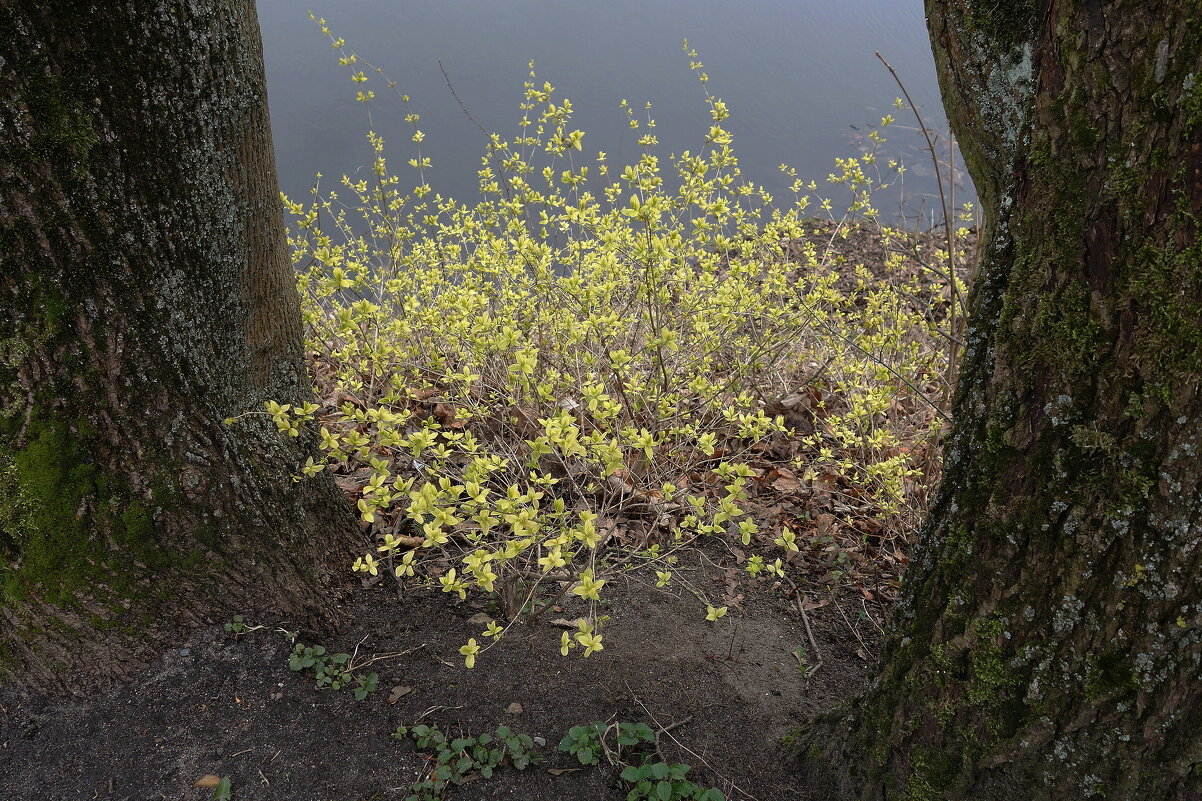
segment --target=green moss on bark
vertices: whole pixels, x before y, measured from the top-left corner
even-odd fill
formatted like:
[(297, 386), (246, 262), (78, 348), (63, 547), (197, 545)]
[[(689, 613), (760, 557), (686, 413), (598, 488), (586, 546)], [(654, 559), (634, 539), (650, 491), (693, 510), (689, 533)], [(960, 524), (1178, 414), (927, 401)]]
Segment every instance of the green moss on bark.
[(78, 88), (70, 86), (61, 76), (45, 72), (34, 75), (24, 99), (39, 127), (31, 146), (38, 155), (55, 163), (72, 165), (76, 176), (85, 176), (88, 171), (88, 158), (91, 151), (99, 142), (99, 137), (91, 121), (91, 114), (82, 101)]
[(907, 778), (906, 801), (937, 801), (945, 797), (944, 792), (951, 784), (959, 768), (959, 760), (942, 751), (918, 748), (911, 755), (912, 772)]
[[(1159, 246), (1146, 245), (1136, 256), (1130, 275), (1130, 292), (1140, 309), (1145, 320), (1150, 323), (1141, 351), (1151, 360), (1158, 373), (1172, 375), (1178, 380), (1186, 380), (1202, 371), (1202, 327), (1197, 322), (1202, 319), (1202, 304), (1183, 293), (1184, 279), (1202, 263), (1202, 240), (1178, 251), (1169, 242)], [(1186, 226), (1194, 227), (1198, 223), (1182, 213), (1177, 222), (1179, 230)]]
[(1000, 51), (1007, 54), (1021, 45), (1032, 40), (1038, 24), (1038, 14), (1037, 3), (1032, 0), (1008, 0), (1002, 3), (995, 0), (969, 0), (965, 5), (965, 14), (973, 29), (981, 34), (982, 38)]
[[(15, 87), (16, 95), (11, 102), (23, 108), (33, 122), (32, 136), (25, 141), (29, 152), (22, 154), (11, 152), (4, 155), (15, 162), (25, 161), (29, 156), (52, 163), (71, 165), (71, 173), (78, 178), (86, 177), (89, 170), (89, 154), (101, 141), (92, 119), (93, 111), (88, 106), (89, 99), (96, 96), (95, 79), (83, 58), (61, 65), (52, 64), (41, 47), (17, 50), (16, 70), (27, 79)], [(25, 37), (14, 21), (15, 9), (2, 8), (0, 12), (0, 35), (11, 42)], [(56, 11), (62, 21), (78, 12), (69, 3)]]
[(2, 595), (13, 602), (32, 592), (51, 603), (70, 604), (76, 592), (104, 587), (119, 599), (136, 593), (127, 568), (119, 563), (133, 559), (152, 566), (165, 564), (166, 552), (154, 546), (154, 526), (151, 514), (125, 487), (100, 472), (86, 446), (86, 439), (59, 421), (34, 420), (25, 433), (26, 443), (18, 448), (0, 447), (0, 533), (8, 556), (2, 572)]

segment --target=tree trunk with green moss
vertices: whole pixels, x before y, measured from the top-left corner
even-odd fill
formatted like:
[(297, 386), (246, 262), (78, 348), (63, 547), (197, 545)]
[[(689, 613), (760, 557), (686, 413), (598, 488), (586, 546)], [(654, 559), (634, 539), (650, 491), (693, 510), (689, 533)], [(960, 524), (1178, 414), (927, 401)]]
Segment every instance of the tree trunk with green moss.
[(252, 0), (37, 2), (14, 0), (0, 4), (0, 314), (0, 676), (15, 685), (44, 690), (84, 689), (126, 677), (185, 624), (257, 608), (274, 609), (307, 626), (329, 621), (334, 614), (330, 569), (343, 567), (355, 529), (353, 518), (330, 480), (292, 481), (313, 442), (281, 435), (262, 412), (264, 400), (301, 403), (312, 393), (304, 370), (300, 312), (284, 236), (270, 137), (258, 23)]
[(946, 106), (981, 197), (988, 224), (942, 484), (913, 557), (879, 675), (861, 696), (800, 728), (786, 741), (818, 795), (841, 799), (1181, 799), (1202, 800), (1202, 239), (1202, 10), (1196, 2), (927, 0), (929, 23)]

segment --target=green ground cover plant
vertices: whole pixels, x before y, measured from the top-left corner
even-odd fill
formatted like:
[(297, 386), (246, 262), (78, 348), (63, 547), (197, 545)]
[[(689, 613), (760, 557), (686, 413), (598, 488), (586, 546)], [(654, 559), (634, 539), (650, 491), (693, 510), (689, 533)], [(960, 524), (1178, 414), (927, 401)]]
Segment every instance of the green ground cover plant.
[(489, 779), (500, 766), (509, 765), (520, 771), (542, 760), (530, 735), (515, 733), (506, 726), (499, 726), (493, 734), (486, 733), (476, 736), (450, 737), (436, 727), (419, 724), (411, 727), (399, 726), (393, 737), (399, 740), (411, 739), (418, 749), (432, 751), (433, 763), (428, 773), (411, 784), (405, 801), (440, 801), (450, 788), (464, 783), (474, 777)]
[[(572, 125), (573, 105), (530, 70), (513, 135), (489, 133), (479, 172), (480, 199), (468, 204), (433, 192), (419, 115), (409, 110), (412, 185), (392, 169), (379, 133), (367, 134), (374, 157), (370, 179), (343, 177), (341, 189), (286, 203), (294, 222), (290, 234), (319, 400), (302, 406), (267, 404), (282, 434), (317, 433), (325, 458), (303, 464), (296, 479), (332, 469), (375, 542), (352, 566), (368, 581), (431, 586), (460, 597), (486, 595), (499, 614), (459, 650), (469, 668), (517, 622), (571, 604), (576, 628), (560, 635), (563, 654), (601, 652), (605, 585), (619, 575), (694, 593), (702, 620), (717, 621), (729, 608), (673, 569), (680, 552), (704, 539), (724, 542), (752, 580), (786, 580), (806, 551), (831, 558), (833, 581), (854, 574), (855, 555), (871, 549), (899, 556), (938, 469), (935, 442), (945, 423), (947, 352), (963, 283), (949, 269), (951, 250), (922, 251), (917, 236), (881, 223), (872, 196), (905, 168), (877, 157), (885, 138), (874, 129), (867, 152), (840, 161), (827, 183), (848, 195), (846, 215), (788, 168), (793, 196), (785, 205), (741, 176), (727, 125), (731, 109), (708, 91), (702, 63), (685, 43), (713, 123), (692, 150), (661, 156), (650, 108), (622, 107), (642, 152), (631, 164), (611, 164), (604, 151), (585, 155), (585, 133)], [(351, 73), (358, 99), (370, 107), (376, 86), (396, 87), (318, 22)], [(867, 228), (888, 252), (878, 265), (849, 259), (840, 244)], [(776, 504), (789, 493), (808, 493), (815, 515)], [(962, 227), (951, 251), (968, 239)]]
[(329, 654), (323, 645), (307, 646), (298, 642), (294, 647), (289, 659), (289, 669), (295, 672), (312, 671), (318, 689), (340, 690), (346, 688), (353, 688), (356, 700), (362, 701), (378, 688), (378, 673), (356, 674), (352, 666), (352, 655), (344, 652)]
[(686, 778), (692, 767), (685, 764), (670, 764), (654, 758), (658, 755), (658, 742), (655, 732), (647, 724), (622, 722), (606, 723), (598, 721), (591, 724), (572, 727), (558, 745), (558, 750), (575, 756), (582, 766), (600, 765), (602, 759), (621, 769), (619, 776), (628, 788), (627, 801), (724, 801), (724, 794), (717, 789), (700, 786)]
[[(365, 673), (362, 669), (366, 664), (395, 657), (399, 654), (376, 655), (363, 661), (357, 661), (358, 649), (353, 653), (339, 652), (331, 653), (322, 645), (308, 646), (295, 640), (299, 633), (276, 627), (274, 632), (284, 636), (294, 644), (288, 659), (288, 666), (291, 671), (301, 673), (310, 673), (315, 681), (316, 688), (335, 690), (351, 689), (357, 701), (362, 701), (378, 689), (379, 677), (377, 672)], [(236, 639), (253, 632), (267, 630), (267, 626), (250, 624), (243, 615), (234, 615), (231, 621), (224, 624), (223, 629)]]

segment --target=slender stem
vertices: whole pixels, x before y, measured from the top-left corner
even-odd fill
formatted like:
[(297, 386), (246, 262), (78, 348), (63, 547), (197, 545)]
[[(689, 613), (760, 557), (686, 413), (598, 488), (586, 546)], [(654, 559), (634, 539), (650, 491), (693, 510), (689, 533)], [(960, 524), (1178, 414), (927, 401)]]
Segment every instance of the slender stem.
[[(954, 240), (948, 197), (944, 187), (941, 167), (930, 132), (897, 72), (878, 50), (875, 55), (889, 71), (902, 92), (911, 110), (926, 141), (928, 150), (934, 163), (937, 184), (943, 216), (949, 264), (949, 281), (951, 288), (952, 300), (949, 324), (953, 335), (957, 328), (957, 307), (963, 308), (964, 304), (956, 279)], [(949, 355), (949, 372), (955, 370), (958, 354), (958, 349), (953, 339)], [(954, 160), (950, 179), (954, 186)]]

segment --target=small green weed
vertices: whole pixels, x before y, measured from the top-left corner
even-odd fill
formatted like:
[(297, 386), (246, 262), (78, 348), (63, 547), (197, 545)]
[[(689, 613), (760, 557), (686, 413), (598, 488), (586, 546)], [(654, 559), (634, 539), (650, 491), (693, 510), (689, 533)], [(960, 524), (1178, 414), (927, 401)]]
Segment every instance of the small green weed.
[(354, 693), (357, 700), (364, 700), (369, 694), (377, 689), (378, 681), (378, 674), (354, 675), (350, 654), (343, 652), (328, 655), (324, 646), (307, 646), (297, 642), (289, 658), (289, 669), (296, 672), (312, 669), (318, 689), (340, 690), (354, 685)]
[[(648, 745), (655, 747), (655, 734), (647, 724), (619, 723), (608, 725), (598, 721), (591, 724), (572, 727), (559, 744), (559, 750), (575, 755), (582, 765), (594, 765), (599, 764), (602, 753), (611, 764), (624, 764), (628, 761), (622, 759), (623, 749), (629, 750)], [(614, 745), (608, 744), (611, 738)]]
[(632, 785), (627, 795), (627, 801), (640, 801), (644, 799), (652, 801), (724, 801), (724, 795), (718, 789), (699, 786), (684, 777), (691, 769), (689, 765), (681, 764), (670, 765), (662, 762), (657, 762), (636, 766), (627, 766), (620, 774), (622, 780)]
[(572, 727), (559, 744), (558, 750), (574, 755), (582, 765), (598, 765), (603, 754), (608, 763), (622, 767), (620, 778), (630, 786), (626, 798), (630, 801), (724, 801), (724, 796), (719, 790), (698, 785), (685, 778), (691, 767), (683, 764), (668, 764), (662, 761), (651, 761), (656, 754), (657, 739), (653, 730), (645, 724), (623, 723), (606, 724), (599, 721), (591, 724)]
[(213, 801), (228, 801), (232, 798), (231, 779), (227, 776), (222, 778), (215, 788), (211, 797)]
[(355, 683), (354, 693), (356, 700), (362, 701), (372, 692), (376, 690), (378, 686), (378, 673), (372, 673), (365, 676), (361, 675), (355, 678)]
[(231, 621), (224, 624), (224, 630), (235, 635), (235, 636), (247, 633), (251, 629), (247, 626), (244, 615), (234, 615)]
[[(243, 635), (255, 632), (269, 629), (269, 626), (253, 624), (247, 621), (243, 615), (237, 614), (232, 617), (230, 621), (225, 623), (223, 627), (226, 632), (233, 635), (236, 639)], [(276, 627), (274, 631), (294, 640), (297, 633)]]
[(804, 646), (798, 645), (792, 652), (799, 666), (799, 671), (803, 677), (810, 677), (815, 670), (817, 666), (806, 664), (806, 650)]
[(603, 723), (598, 722), (588, 726), (573, 726), (561, 741), (557, 749), (576, 756), (581, 764), (587, 766), (599, 764), (601, 754), (605, 728)]
[(460, 737), (452, 739), (439, 729), (424, 724), (411, 727), (399, 727), (393, 735), (398, 740), (412, 739), (418, 748), (432, 751), (435, 757), (434, 766), (426, 776), (414, 782), (405, 801), (438, 801), (450, 787), (465, 783), (472, 776), (491, 778), (495, 769), (507, 763), (520, 771), (542, 759), (535, 751), (533, 741), (528, 735), (515, 733), (505, 726), (498, 727), (493, 734), (482, 734), (477, 737)]

